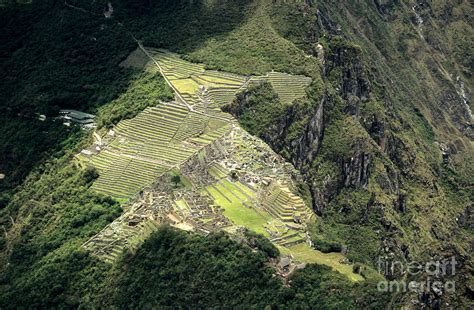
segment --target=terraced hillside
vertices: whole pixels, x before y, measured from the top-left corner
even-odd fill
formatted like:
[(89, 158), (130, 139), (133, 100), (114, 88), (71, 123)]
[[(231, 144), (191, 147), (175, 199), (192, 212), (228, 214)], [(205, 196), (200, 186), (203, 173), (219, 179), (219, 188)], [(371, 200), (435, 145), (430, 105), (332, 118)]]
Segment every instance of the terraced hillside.
[(149, 53), (160, 67), (163, 73), (168, 79), (175, 90), (180, 94), (178, 96), (197, 109), (201, 109), (217, 110), (224, 105), (228, 104), (234, 99), (236, 94), (244, 89), (251, 83), (258, 83), (262, 81), (269, 81), (280, 98), (283, 103), (290, 103), (294, 100), (306, 96), (305, 89), (311, 82), (311, 78), (303, 76), (297, 76), (272, 71), (263, 76), (242, 76), (225, 72), (210, 70), (205, 70), (203, 65), (194, 64), (181, 59), (179, 55), (160, 49), (147, 49)]
[[(231, 101), (237, 92), (260, 79), (266, 79), (276, 84), (275, 88), (287, 102), (304, 95), (304, 89), (311, 79), (272, 72), (264, 77), (243, 77), (221, 72), (205, 70), (202, 65), (186, 62), (177, 55), (161, 50), (144, 51), (150, 55), (176, 93), (176, 102), (160, 103), (156, 107), (148, 108), (133, 119), (122, 121), (91, 147), (76, 156), (81, 165), (90, 165), (97, 168), (100, 176), (93, 184), (93, 189), (120, 199), (127, 199), (131, 204), (124, 205), (126, 211), (122, 216), (83, 245), (95, 255), (109, 262), (114, 260), (126, 249), (133, 249), (162, 222), (179, 228), (205, 234), (217, 230), (225, 230), (232, 233), (242, 228), (250, 229), (267, 237), (284, 253), (295, 258), (297, 262), (309, 262), (315, 259), (310, 253), (318, 253), (320, 258), (326, 255), (312, 250), (307, 233), (307, 224), (315, 220), (315, 215), (297, 193), (296, 186), (297, 170), (261, 140), (251, 135), (241, 128), (230, 115), (221, 111), (220, 106)], [(341, 264), (342, 254), (333, 259), (320, 261), (357, 280), (350, 265)]]
[(204, 146), (210, 143), (224, 134), (231, 126), (223, 122), (212, 122), (209, 127), (209, 117), (188, 110), (186, 106), (174, 103), (161, 103), (156, 107), (148, 108), (133, 119), (120, 122), (101, 142), (91, 148), (92, 151), (100, 150), (96, 153), (84, 152), (76, 156), (82, 164), (91, 165), (98, 169), (100, 176), (93, 186), (96, 191), (111, 195), (112, 197), (129, 199), (151, 184), (166, 171), (183, 163)]
[(295, 195), (286, 187), (272, 183), (267, 190), (263, 193), (262, 202), (266, 211), (275, 216), (282, 219), (285, 222), (305, 222), (311, 215), (301, 198)]
[(288, 104), (292, 103), (296, 99), (301, 98), (305, 92), (306, 87), (311, 83), (311, 78), (304, 76), (295, 75), (291, 75), (284, 73), (274, 72), (270, 72), (265, 76), (251, 78), (251, 83), (258, 83), (263, 80), (270, 82), (274, 90), (278, 95), (282, 103)]
[[(228, 130), (228, 123), (232, 121), (230, 116), (220, 111), (220, 106), (229, 103), (238, 91), (245, 87), (249, 81), (255, 82), (266, 79), (276, 84), (275, 88), (285, 100), (304, 96), (304, 85), (311, 80), (273, 72), (263, 77), (245, 77), (223, 72), (204, 70), (204, 66), (190, 63), (181, 59), (178, 55), (162, 50), (150, 50), (149, 52), (159, 65), (162, 72), (176, 91), (178, 102), (163, 104), (146, 110), (133, 119), (120, 122), (117, 126), (104, 140), (105, 147), (98, 145), (90, 149), (95, 153), (99, 149), (98, 154), (82, 153), (76, 157), (82, 162), (96, 167), (100, 171), (100, 176), (93, 186), (96, 191), (111, 195), (116, 198), (129, 199), (151, 184), (160, 175), (172, 167), (180, 165), (198, 150), (219, 137)], [(141, 171), (139, 177), (134, 171)]]

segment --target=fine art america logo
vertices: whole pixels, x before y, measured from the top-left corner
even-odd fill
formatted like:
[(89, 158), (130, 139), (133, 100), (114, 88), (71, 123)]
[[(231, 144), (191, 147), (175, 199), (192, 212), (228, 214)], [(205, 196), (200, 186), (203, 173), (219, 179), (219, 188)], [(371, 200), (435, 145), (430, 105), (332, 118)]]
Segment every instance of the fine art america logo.
[(455, 293), (455, 281), (442, 281), (447, 277), (455, 275), (456, 270), (455, 268), (457, 263), (455, 257), (450, 258), (442, 261), (438, 260), (429, 261), (425, 263), (415, 262), (402, 262), (394, 260), (387, 261), (379, 258), (378, 263), (378, 272), (388, 278), (408, 278), (419, 275), (417, 278), (424, 280), (416, 281), (397, 280), (387, 281), (382, 281), (378, 282), (377, 287), (378, 291), (385, 292), (428, 292), (432, 291), (436, 293)]

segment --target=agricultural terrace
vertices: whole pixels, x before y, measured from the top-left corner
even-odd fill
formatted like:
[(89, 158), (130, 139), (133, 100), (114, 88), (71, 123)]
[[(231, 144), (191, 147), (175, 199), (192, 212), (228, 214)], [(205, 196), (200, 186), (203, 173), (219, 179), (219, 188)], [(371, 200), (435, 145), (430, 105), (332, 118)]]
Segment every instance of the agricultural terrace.
[(270, 72), (263, 76), (244, 76), (218, 71), (204, 69), (203, 65), (191, 63), (183, 59), (178, 55), (162, 49), (146, 49), (160, 67), (163, 74), (168, 80), (173, 87), (186, 102), (198, 110), (208, 109), (215, 111), (224, 105), (229, 104), (235, 97), (238, 92), (243, 90), (251, 83), (257, 83), (261, 81), (267, 81), (271, 83), (275, 91), (279, 96), (282, 103), (288, 104), (306, 95), (306, 89), (311, 82), (311, 78), (303, 76), (295, 76), (283, 73), (275, 72)]
[(230, 115), (222, 112), (219, 107), (233, 100), (237, 92), (262, 79), (270, 81), (283, 101), (288, 103), (305, 95), (305, 88), (311, 82), (308, 78), (272, 72), (262, 77), (245, 77), (222, 72), (205, 70), (203, 65), (187, 62), (178, 55), (160, 49), (150, 49), (146, 52), (153, 60), (176, 93), (176, 102), (163, 103), (145, 110), (132, 119), (122, 121), (104, 137), (98, 138), (94, 145), (77, 156), (79, 163), (85, 166), (91, 165), (99, 170), (99, 177), (91, 187), (97, 191), (119, 199), (129, 200), (133, 205), (125, 205), (126, 213), (84, 244), (93, 254), (107, 261), (113, 261), (126, 249), (133, 249), (161, 223), (167, 223), (178, 228), (206, 234), (218, 230), (233, 232), (243, 227), (264, 235), (279, 248), (281, 252), (292, 256), (295, 262), (315, 262), (330, 266), (357, 281), (360, 277), (352, 273), (351, 266), (340, 263), (342, 254), (324, 254), (311, 248), (306, 225), (316, 219), (314, 213), (297, 193), (295, 179), (299, 172), (261, 140), (252, 136), (240, 127)]
[(145, 208), (141, 202), (134, 203), (130, 210), (126, 212), (96, 235), (86, 242), (83, 247), (89, 250), (95, 255), (107, 262), (112, 262), (118, 258), (124, 251), (124, 249), (130, 249), (135, 248), (140, 244), (154, 231), (158, 228), (160, 222), (154, 219), (149, 209)]
[(270, 72), (265, 76), (251, 78), (251, 83), (257, 83), (263, 80), (270, 82), (274, 90), (278, 95), (282, 103), (290, 104), (296, 99), (302, 98), (305, 94), (305, 90), (311, 82), (311, 78), (305, 76), (297, 75), (291, 75), (284, 73), (274, 72)]
[(121, 121), (114, 129), (109, 132), (102, 142), (90, 151), (82, 152), (76, 156), (81, 164), (94, 166), (99, 172), (99, 177), (91, 187), (98, 192), (104, 193), (116, 198), (129, 199), (151, 184), (161, 175), (172, 168), (180, 165), (194, 155), (203, 147), (225, 134), (230, 128), (230, 124), (220, 121), (210, 122), (210, 117), (187, 110), (186, 106), (173, 103), (161, 103), (156, 107), (148, 108), (133, 119)]

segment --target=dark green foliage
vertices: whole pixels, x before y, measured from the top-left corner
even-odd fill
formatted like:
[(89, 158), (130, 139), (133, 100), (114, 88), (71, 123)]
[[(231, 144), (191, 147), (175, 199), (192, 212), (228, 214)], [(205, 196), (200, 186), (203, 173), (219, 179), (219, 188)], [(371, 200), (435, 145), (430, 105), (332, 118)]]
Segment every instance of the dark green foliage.
[(187, 54), (198, 48), (209, 38), (222, 36), (235, 29), (245, 20), (246, 8), (251, 1), (246, 0), (242, 1), (232, 0), (221, 1), (208, 4), (201, 0), (193, 1), (180, 0), (176, 1), (120, 1), (114, 4), (116, 9), (116, 18), (122, 21), (127, 28), (138, 38), (144, 41), (144, 45), (171, 48)]
[(60, 108), (72, 108), (93, 112), (98, 107), (117, 97), (125, 88), (130, 77), (130, 70), (119, 68), (118, 64), (136, 45), (115, 21), (110, 21), (72, 9), (64, 5), (63, 1), (46, 0), (38, 1), (8, 9), (0, 9), (0, 71), (2, 75), (0, 86), (2, 101), (0, 108), (1, 121), (0, 156), (0, 167), (7, 176), (6, 182), (0, 181), (0, 190), (16, 186), (36, 163), (44, 159), (55, 149), (59, 149), (60, 143), (69, 136), (68, 130), (61, 126), (61, 122), (53, 123), (49, 121), (42, 123), (37, 120), (37, 114), (44, 114), (48, 116), (57, 116)]
[(13, 197), (7, 209), (3, 210), (2, 215), (3, 225), (10, 226), (9, 217), (16, 218), (16, 213), (32, 215), (23, 221), (21, 231), (15, 240), (11, 240), (15, 245), (9, 259), (10, 263), (10, 270), (15, 274), (19, 274), (23, 270), (28, 270), (29, 266), (42, 257), (66, 243), (78, 238), (82, 240), (91, 236), (120, 214), (121, 210), (116, 202), (107, 197), (95, 194), (89, 189), (92, 179), (90, 170), (79, 171), (71, 165), (67, 163), (68, 157), (60, 159), (55, 165), (48, 165), (42, 173), (30, 176), (19, 193)]
[(149, 106), (156, 106), (161, 101), (169, 101), (174, 98), (173, 93), (169, 86), (165, 83), (164, 79), (158, 71), (150, 70), (145, 70), (144, 72), (136, 73), (127, 90), (121, 95), (110, 103), (99, 110), (97, 121), (99, 127), (111, 127), (123, 119), (128, 119), (132, 118)]
[(298, 307), (307, 308), (316, 307), (322, 309), (346, 309), (353, 306), (351, 297), (348, 293), (350, 292), (351, 286), (343, 276), (329, 273), (330, 269), (329, 267), (317, 265), (309, 265), (304, 270), (296, 271), (292, 279), (292, 288), (295, 293), (296, 302), (294, 302)]
[(98, 174), (93, 170), (79, 170), (70, 163), (71, 157), (68, 153), (58, 159), (52, 158), (34, 171), (30, 175), (5, 208), (0, 211), (0, 224), (9, 232), (1, 237), (3, 245), (1, 253), (0, 308), (36, 307), (45, 308), (63, 306), (78, 306), (79, 301), (85, 302), (90, 290), (99, 284), (104, 264), (90, 258), (88, 254), (79, 248), (81, 244), (121, 213), (121, 208), (117, 203), (108, 197), (95, 194), (89, 187)]
[(364, 144), (363, 150), (370, 153), (373, 143), (368, 135), (354, 118), (347, 116), (345, 118), (336, 120), (325, 129), (325, 138), (322, 147), (321, 154), (326, 159), (335, 162), (341, 158), (350, 157), (354, 151), (353, 147), (359, 143)]
[(247, 90), (242, 93), (238, 94), (233, 103), (223, 108), (223, 110), (230, 113), (239, 118), (239, 122), (247, 131), (256, 136), (262, 136), (275, 121), (281, 118), (285, 109), (284, 105), (281, 104), (277, 94), (274, 91), (270, 83), (264, 82), (257, 85), (253, 85)]
[(285, 292), (287, 296), (291, 296), (284, 306), (289, 308), (312, 309), (384, 309), (389, 302), (390, 294), (382, 293), (376, 291), (376, 284), (375, 280), (367, 280), (360, 284), (352, 284), (347, 281), (345, 277), (339, 274), (331, 272), (329, 267), (320, 265), (310, 265), (301, 270), (297, 270), (291, 277), (291, 288)]
[(312, 12), (308, 14), (308, 10), (304, 8), (299, 10), (295, 10), (293, 5), (284, 1), (275, 1), (269, 13), (272, 18), (272, 25), (279, 33), (300, 48), (309, 52), (313, 51), (314, 47), (314, 41), (319, 37), (320, 33), (319, 34), (317, 15)]
[(342, 247), (339, 243), (335, 242), (332, 242), (321, 239), (315, 239), (313, 240), (314, 244), (314, 247), (318, 250), (324, 253), (337, 252), (341, 252), (342, 248)]
[(106, 264), (92, 257), (77, 245), (66, 245), (52, 252), (43, 258), (37, 263), (31, 266), (29, 272), (27, 272), (12, 284), (0, 283), (0, 306), (4, 309), (33, 308), (57, 308), (86, 306), (90, 306), (90, 299), (97, 291), (109, 268)]
[(9, 14), (9, 10), (3, 13), (9, 21), (2, 30), (3, 35), (1, 41), (3, 55), (0, 67), (5, 74), (0, 89), (0, 93), (5, 95), (2, 108), (8, 107), (14, 111), (20, 111), (24, 114), (38, 112), (44, 113), (47, 109), (55, 106), (91, 110), (92, 107), (108, 102), (122, 91), (128, 77), (127, 71), (117, 66), (120, 61), (125, 58), (135, 45), (131, 38), (125, 35), (116, 22), (94, 17), (83, 13), (81, 14), (57, 1), (46, 0), (23, 7), (21, 13)]
[[(354, 262), (361, 262), (370, 265), (376, 261), (380, 245), (381, 238), (378, 234), (384, 230), (379, 221), (381, 214), (381, 210), (369, 204), (370, 198), (368, 192), (360, 190), (358, 191), (348, 189), (344, 189), (340, 195), (328, 205), (322, 217), (322, 221), (318, 221), (310, 229), (311, 235), (316, 247), (320, 240), (321, 249), (327, 249), (332, 246), (343, 246), (347, 248), (347, 257)], [(329, 245), (325, 243), (329, 241)]]
[(220, 307), (224, 305), (228, 307), (252, 307), (263, 308), (269, 303), (281, 287), (279, 280), (271, 276), (272, 272), (265, 265), (265, 256), (253, 254), (250, 248), (231, 241), (224, 233), (211, 234), (207, 238), (164, 227), (150, 237), (136, 254), (128, 258), (118, 265), (115, 272), (116, 279), (110, 286), (111, 297), (107, 306), (113, 305), (123, 308), (187, 307), (191, 305), (196, 308)]
[(58, 143), (68, 137), (74, 129), (70, 129), (63, 126), (61, 122), (54, 122), (50, 120), (42, 122), (35, 118), (14, 118), (3, 115), (0, 118), (0, 154), (0, 172), (6, 175), (5, 179), (0, 181), (0, 192), (14, 187), (29, 173), (33, 164), (47, 156), (44, 152), (48, 152), (49, 157), (55, 151), (59, 151), (65, 144)]
[[(281, 279), (272, 276), (274, 270), (267, 266), (269, 257), (273, 257), (278, 253), (268, 240), (247, 231), (248, 244), (232, 241), (225, 233), (215, 233), (205, 237), (163, 226), (147, 240), (135, 254), (128, 253), (113, 268), (95, 259), (78, 247), (79, 243), (68, 243), (44, 256), (11, 283), (8, 277), (0, 280), (0, 306), (6, 309), (22, 307), (56, 308), (81, 306), (86, 307), (151, 308), (161, 307), (186, 308), (191, 304), (196, 308), (224, 307), (263, 308), (267, 306), (293, 307), (329, 309), (361, 307), (367, 305), (367, 300), (372, 299), (373, 305), (383, 306), (385, 296), (374, 296), (376, 284), (352, 284), (343, 276), (324, 266), (310, 265), (305, 269), (297, 271), (291, 278), (292, 284), (290, 288), (283, 287)], [(258, 243), (257, 250), (252, 246)]]
[(84, 172), (83, 174), (84, 180), (87, 184), (91, 184), (93, 181), (99, 177), (99, 173), (98, 172), (95, 168), (91, 167), (87, 167)]
[(80, 300), (85, 301), (83, 294), (88, 293), (101, 280), (100, 276), (105, 269), (103, 263), (90, 258), (88, 254), (79, 248), (80, 244), (97, 232), (121, 213), (121, 209), (117, 203), (108, 197), (97, 195), (88, 188), (97, 175), (94, 170), (80, 171), (69, 163), (70, 157), (65, 156), (44, 165), (41, 170), (31, 174), (19, 192), (13, 196), (9, 205), (0, 214), (1, 225), (7, 228), (12, 226), (12, 220), (21, 225), (19, 230), (12, 227), (6, 237), (11, 253), (3, 252), (0, 258), (2, 262), (8, 261), (8, 266), (4, 265), (0, 286), (0, 307), (40, 307), (77, 306)]
[(172, 175), (171, 181), (176, 185), (177, 185), (181, 183), (181, 177), (178, 175), (174, 175), (173, 177)]
[[(97, 299), (101, 306), (124, 308), (158, 308), (162, 307), (187, 308), (191, 305), (195, 308), (254, 308), (261, 309), (268, 306), (286, 308), (344, 309), (368, 306), (367, 299), (378, 300), (371, 306), (380, 308), (386, 301), (383, 296), (373, 297), (376, 286), (373, 282), (371, 288), (350, 283), (343, 275), (333, 272), (329, 267), (314, 265), (310, 265), (292, 275), (290, 288), (283, 287), (281, 279), (272, 276), (273, 270), (266, 266), (268, 256), (260, 246), (256, 252), (246, 245), (232, 241), (225, 233), (215, 233), (205, 237), (177, 230), (167, 227), (163, 227), (151, 236), (136, 253), (125, 257), (114, 269), (109, 277), (113, 281), (104, 283), (106, 287)], [(245, 233), (249, 239), (262, 238), (252, 233)]]
[(277, 258), (280, 254), (278, 249), (266, 238), (262, 235), (261, 235), (249, 230), (245, 231), (245, 236), (250, 246), (257, 249), (268, 257), (273, 258)]

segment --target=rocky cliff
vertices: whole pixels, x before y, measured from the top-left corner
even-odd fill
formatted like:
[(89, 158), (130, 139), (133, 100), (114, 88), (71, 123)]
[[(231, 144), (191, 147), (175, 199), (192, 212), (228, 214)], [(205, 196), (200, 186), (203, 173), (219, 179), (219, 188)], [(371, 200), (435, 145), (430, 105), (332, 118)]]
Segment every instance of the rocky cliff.
[[(0, 184), (0, 222), (6, 232), (0, 238), (0, 260), (9, 272), (0, 274), (0, 305), (34, 307), (93, 307), (90, 290), (96, 290), (100, 281), (111, 283), (104, 266), (80, 250), (80, 245), (120, 213), (117, 203), (106, 197), (97, 197), (89, 193), (90, 181), (68, 163), (71, 151), (86, 142), (74, 131), (66, 132), (61, 124), (53, 121), (48, 115), (60, 108), (72, 108), (99, 114), (104, 125), (154, 103), (157, 89), (143, 84), (142, 76), (118, 66), (137, 46), (130, 34), (147, 46), (167, 49), (182, 54), (188, 60), (206, 64), (207, 68), (247, 75), (261, 75), (274, 70), (313, 78), (306, 97), (284, 105), (268, 84), (258, 85), (241, 94), (228, 109), (254, 134), (260, 136), (301, 171), (311, 200), (319, 218), (311, 230), (313, 239), (332, 249), (342, 249), (349, 260), (359, 263), (361, 272), (376, 268), (379, 259), (404, 263), (438, 261), (454, 257), (457, 262), (455, 276), (441, 275), (436, 280), (456, 280), (456, 293), (449, 293), (443, 288), (388, 295), (374, 296), (369, 289), (351, 299), (372, 307), (390, 302), (388, 307), (423, 308), (469, 308), (473, 294), (472, 232), (474, 161), (472, 102), (473, 35), (472, 4), (469, 0), (304, 0), (174, 0), (133, 1), (110, 0), (114, 13), (106, 19), (104, 12), (111, 13), (107, 0), (45, 0), (41, 1), (8, 1), (12, 7), (7, 9), (0, 3), (1, 47), (0, 65), (5, 76), (0, 86), (4, 102), (0, 157), (0, 167), (11, 192), (5, 195)], [(285, 300), (293, 296), (306, 301), (293, 307), (307, 308), (317, 304), (324, 308), (340, 305), (342, 283), (310, 272), (311, 266), (300, 274), (304, 277), (303, 295), (292, 288), (271, 293)], [(220, 280), (190, 283), (191, 297), (203, 298), (208, 293), (196, 294), (196, 288), (215, 292), (214, 286), (249, 283), (245, 277)], [(388, 279), (426, 280), (427, 273), (415, 275), (396, 274)], [(258, 288), (268, 289), (268, 285), (255, 285), (246, 296), (261, 301)], [(131, 99), (123, 95), (128, 87), (146, 92)], [(314, 290), (316, 285), (333, 300), (330, 304), (321, 304), (321, 294)], [(50, 121), (33, 123), (37, 113), (47, 115)], [(165, 290), (152, 286), (147, 296), (155, 297)], [(113, 289), (126, 305), (130, 301), (124, 291)], [(354, 286), (363, 290), (374, 283), (369, 280)], [(187, 266), (188, 260), (174, 260), (172, 265)], [(15, 170), (22, 172), (10, 182)], [(228, 301), (217, 293), (220, 302)], [(256, 266), (254, 260), (246, 266)]]
[[(318, 232), (328, 238), (339, 241), (348, 246), (350, 257), (357, 259), (385, 257), (407, 261), (428, 259), (433, 256), (440, 259), (454, 255), (461, 265), (458, 280), (472, 272), (472, 260), (464, 256), (471, 246), (465, 238), (466, 229), (459, 224), (460, 215), (472, 208), (469, 193), (472, 189), (473, 169), (469, 167), (473, 161), (472, 122), (469, 95), (472, 84), (471, 72), (472, 54), (465, 51), (465, 40), (474, 36), (467, 10), (472, 11), (466, 0), (451, 5), (438, 1), (420, 1), (411, 3), (396, 1), (364, 1), (360, 3), (345, 2), (337, 7), (325, 1), (309, 1), (297, 4), (275, 3), (273, 10), (287, 13), (299, 28), (284, 28), (276, 21), (274, 27), (296, 44), (303, 47), (307, 54), (318, 59), (321, 65), (319, 71), (325, 87), (311, 85), (308, 102), (293, 102), (260, 136), (302, 171), (310, 188), (314, 208), (323, 221)], [(399, 303), (425, 304), (436, 307), (456, 303), (463, 304), (470, 293), (469, 285), (462, 284), (457, 296), (443, 294), (443, 290), (422, 294), (407, 294), (400, 297)], [(361, 241), (350, 234), (376, 231), (374, 239)]]

